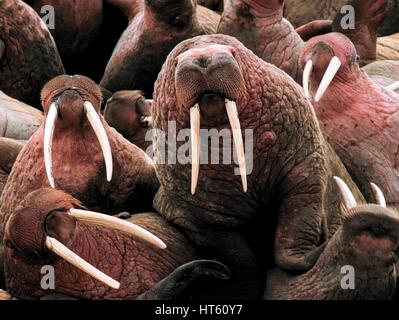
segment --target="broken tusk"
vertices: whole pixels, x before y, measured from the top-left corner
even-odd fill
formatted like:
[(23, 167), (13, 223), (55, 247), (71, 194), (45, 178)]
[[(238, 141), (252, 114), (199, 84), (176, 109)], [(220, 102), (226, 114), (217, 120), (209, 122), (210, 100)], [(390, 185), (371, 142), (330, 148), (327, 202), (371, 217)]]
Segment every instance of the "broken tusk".
[(246, 164), (243, 140), (242, 136), (241, 129), (236, 103), (233, 101), (226, 99), (225, 101), (225, 105), (230, 124), (232, 130), (234, 143), (235, 145), (241, 178), (244, 192), (247, 192), (247, 183)]
[(395, 91), (398, 89), (399, 89), (399, 81), (398, 81), (396, 82), (395, 82), (387, 86), (386, 89), (387, 89)]
[(49, 109), (46, 119), (44, 133), (44, 140), (43, 144), (45, 168), (48, 180), (51, 187), (55, 189), (55, 184), (52, 169), (52, 143), (54, 134), (55, 124), (58, 117), (58, 107), (56, 103), (52, 103)]
[(379, 205), (382, 207), (386, 208), (386, 201), (384, 195), (382, 191), (376, 184), (372, 183), (370, 183), (372, 189), (374, 194), (374, 196), (376, 200), (378, 205)]
[(80, 221), (91, 224), (102, 226), (108, 228), (117, 230), (128, 233), (139, 238), (144, 241), (153, 245), (161, 249), (165, 249), (166, 245), (163, 241), (148, 231), (139, 226), (127, 221), (118, 218), (95, 212), (83, 210), (75, 209), (70, 209), (69, 214), (73, 216)]
[(306, 98), (309, 99), (310, 96), (309, 91), (309, 84), (310, 78), (313, 68), (313, 64), (312, 60), (308, 60), (305, 66), (303, 74), (303, 85), (304, 93)]
[(344, 202), (344, 204), (348, 210), (356, 206), (358, 204), (357, 203), (352, 193), (347, 185), (341, 178), (334, 176), (334, 179), (336, 183), (338, 186), (343, 198)]
[(110, 277), (90, 264), (79, 256), (73, 252), (63, 244), (54, 238), (47, 236), (45, 242), (45, 244), (48, 249), (49, 250), (65, 260), (80, 270), (84, 272), (92, 277), (114, 289), (119, 289), (120, 283)]
[(342, 63), (341, 62), (337, 56), (334, 56), (331, 60), (322, 79), (322, 80), (316, 94), (315, 99), (316, 102), (319, 102), (328, 88), (330, 84), (334, 78), (340, 67)]
[(113, 159), (110, 144), (106, 132), (99, 116), (95, 110), (93, 106), (90, 101), (84, 101), (84, 109), (87, 117), (96, 135), (101, 147), (105, 161), (106, 171), (107, 180), (109, 183), (112, 179), (113, 171)]
[(191, 137), (192, 166), (191, 179), (191, 194), (193, 195), (195, 194), (199, 176), (200, 160), (200, 116), (199, 105), (197, 104), (190, 109), (190, 115)]

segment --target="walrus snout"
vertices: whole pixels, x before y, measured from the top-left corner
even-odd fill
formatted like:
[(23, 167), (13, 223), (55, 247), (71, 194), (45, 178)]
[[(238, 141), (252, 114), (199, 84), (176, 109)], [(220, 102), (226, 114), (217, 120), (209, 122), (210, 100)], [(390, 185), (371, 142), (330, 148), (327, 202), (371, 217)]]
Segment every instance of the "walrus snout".
[(191, 49), (179, 55), (176, 59), (177, 63), (175, 77), (176, 94), (180, 103), (189, 108), (195, 104), (203, 94), (209, 92), (221, 95), (231, 100), (237, 100), (240, 92), (244, 86), (244, 81), (241, 69), (234, 56), (234, 50), (231, 46), (213, 44), (202, 48)]

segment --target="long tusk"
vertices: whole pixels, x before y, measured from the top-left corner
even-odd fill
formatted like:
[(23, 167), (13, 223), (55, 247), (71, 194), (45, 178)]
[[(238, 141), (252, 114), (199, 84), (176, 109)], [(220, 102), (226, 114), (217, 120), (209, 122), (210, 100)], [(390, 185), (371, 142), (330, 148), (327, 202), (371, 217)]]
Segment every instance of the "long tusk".
[(105, 227), (118, 230), (124, 232), (131, 234), (159, 248), (164, 249), (166, 248), (166, 244), (161, 240), (157, 237), (148, 231), (130, 222), (125, 221), (121, 219), (95, 212), (83, 210), (75, 209), (70, 209), (69, 213), (80, 221)]
[(84, 101), (84, 108), (88, 119), (96, 135), (101, 147), (105, 161), (107, 181), (109, 182), (112, 180), (113, 170), (113, 159), (110, 144), (106, 133), (103, 125), (101, 121), (99, 116), (95, 110), (93, 106), (90, 101)]
[(387, 89), (395, 91), (398, 89), (399, 89), (399, 81), (398, 81), (396, 82), (395, 82), (387, 86), (386, 89)]
[(230, 100), (226, 99), (225, 102), (226, 109), (232, 131), (233, 134), (233, 138), (236, 149), (242, 183), (244, 192), (247, 192), (247, 183), (246, 164), (243, 140), (241, 130), (240, 121), (238, 115), (237, 107), (235, 102)]
[(46, 247), (51, 251), (71, 264), (94, 278), (110, 287), (115, 289), (119, 289), (120, 283), (110, 277), (93, 266), (73, 252), (68, 248), (60, 242), (54, 238), (47, 236), (45, 242)]
[(356, 206), (358, 204), (357, 203), (352, 193), (346, 183), (340, 178), (335, 176), (334, 179), (338, 186), (342, 195), (344, 202), (344, 204), (348, 210)]
[(338, 71), (342, 63), (341, 62), (337, 56), (334, 56), (331, 60), (324, 75), (316, 94), (315, 99), (316, 102), (319, 102), (328, 88), (333, 79)]
[(313, 63), (311, 59), (309, 60), (308, 60), (305, 66), (303, 74), (303, 87), (305, 95), (305, 96), (308, 100), (310, 96), (309, 91), (309, 84), (310, 78), (313, 68)]
[(191, 182), (191, 194), (193, 195), (195, 194), (198, 181), (200, 164), (200, 116), (199, 105), (197, 104), (190, 109), (190, 115), (191, 137), (192, 163)]
[(378, 205), (379, 204), (382, 207), (386, 208), (386, 201), (384, 195), (382, 191), (376, 184), (372, 183), (370, 183), (372, 189), (376, 200)]
[(55, 189), (55, 184), (52, 169), (52, 143), (54, 134), (55, 126), (56, 121), (58, 116), (58, 107), (56, 103), (52, 103), (50, 107), (46, 118), (44, 134), (44, 141), (43, 145), (44, 151), (44, 156), (45, 168), (48, 180), (51, 187)]

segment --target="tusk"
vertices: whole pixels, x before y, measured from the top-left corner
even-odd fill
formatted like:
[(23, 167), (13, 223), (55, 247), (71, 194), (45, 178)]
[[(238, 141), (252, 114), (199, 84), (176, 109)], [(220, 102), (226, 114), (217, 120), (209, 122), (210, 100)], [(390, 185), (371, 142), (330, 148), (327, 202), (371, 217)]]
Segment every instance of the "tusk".
[(308, 100), (310, 96), (309, 91), (309, 82), (310, 78), (313, 68), (313, 64), (312, 60), (308, 60), (305, 66), (303, 74), (303, 87), (305, 95), (305, 96)]
[(96, 135), (101, 147), (105, 161), (106, 171), (107, 180), (109, 183), (112, 179), (113, 171), (113, 161), (111, 149), (109, 141), (103, 125), (101, 121), (99, 116), (95, 110), (91, 102), (85, 100), (84, 104), (84, 108), (87, 117)]
[(52, 188), (55, 188), (55, 184), (52, 169), (52, 143), (53, 139), (56, 120), (58, 116), (58, 107), (56, 103), (52, 103), (50, 107), (46, 118), (44, 134), (44, 143), (43, 141), (44, 155), (45, 169), (49, 183)]
[(328, 88), (333, 79), (338, 71), (342, 63), (341, 62), (337, 56), (334, 56), (331, 60), (324, 75), (316, 94), (315, 99), (316, 102), (319, 102)]
[(200, 159), (200, 116), (199, 105), (197, 104), (190, 109), (190, 115), (191, 137), (192, 162), (191, 183), (191, 194), (194, 195), (196, 191), (197, 184), (199, 175)]
[(63, 244), (54, 238), (47, 236), (45, 242), (45, 244), (48, 249), (49, 250), (65, 260), (77, 268), (91, 276), (101, 282), (115, 289), (119, 289), (120, 283), (113, 279), (96, 268), (73, 252)]
[(75, 209), (70, 209), (69, 214), (73, 216), (80, 221), (105, 227), (118, 230), (124, 232), (128, 233), (137, 237), (157, 247), (162, 249), (166, 249), (166, 244), (161, 240), (157, 237), (148, 231), (130, 222), (125, 221), (121, 219), (103, 214), (95, 212), (83, 210)]
[(356, 206), (358, 204), (357, 203), (352, 193), (347, 185), (341, 178), (334, 176), (334, 179), (338, 186), (342, 195), (344, 202), (344, 204), (348, 210)]
[(386, 201), (383, 193), (379, 187), (375, 184), (374, 183), (370, 183), (372, 189), (376, 200), (378, 205), (379, 205), (382, 207), (386, 208)]
[(396, 82), (395, 82), (387, 86), (386, 89), (387, 89), (395, 91), (398, 89), (399, 89), (399, 81), (398, 81)]
[(226, 98), (225, 103), (226, 109), (232, 131), (233, 134), (233, 138), (236, 149), (242, 183), (244, 192), (247, 192), (247, 183), (246, 164), (243, 140), (242, 136), (241, 129), (236, 103), (227, 99)]

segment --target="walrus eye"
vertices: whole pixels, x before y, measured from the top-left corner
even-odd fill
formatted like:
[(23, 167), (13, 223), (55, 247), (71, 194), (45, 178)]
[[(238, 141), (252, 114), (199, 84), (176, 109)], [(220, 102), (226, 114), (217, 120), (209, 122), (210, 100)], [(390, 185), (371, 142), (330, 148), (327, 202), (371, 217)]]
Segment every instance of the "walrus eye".
[(360, 56), (358, 55), (356, 55), (356, 62), (360, 62)]
[(179, 29), (183, 29), (185, 27), (186, 23), (186, 19), (180, 16), (176, 16), (172, 18), (171, 23), (173, 26)]

